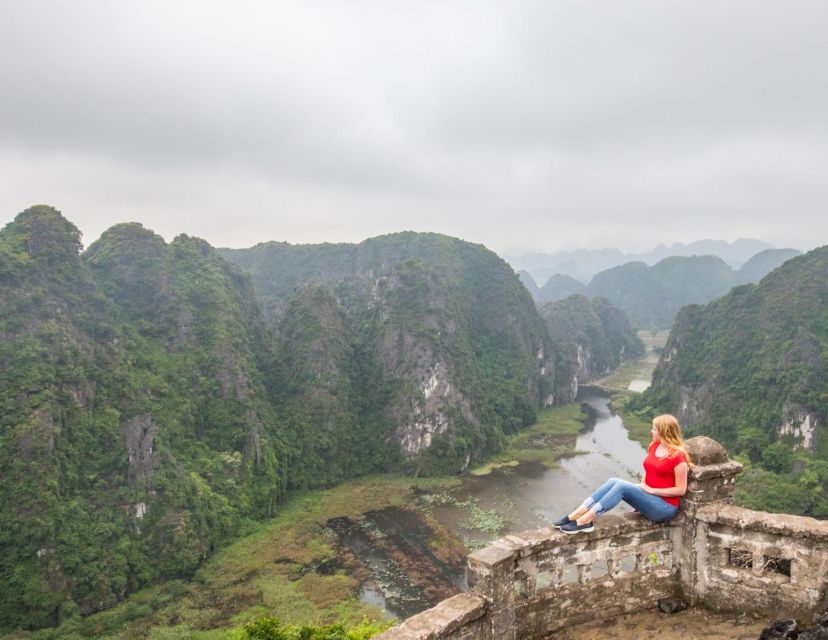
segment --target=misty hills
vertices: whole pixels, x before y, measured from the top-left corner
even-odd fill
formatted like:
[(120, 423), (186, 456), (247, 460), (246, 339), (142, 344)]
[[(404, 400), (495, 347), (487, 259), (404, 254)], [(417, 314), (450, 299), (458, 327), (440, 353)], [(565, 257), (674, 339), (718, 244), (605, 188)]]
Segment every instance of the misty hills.
[(559, 273), (553, 275), (544, 283), (542, 287), (537, 287), (528, 272), (522, 271), (520, 273), (521, 279), (530, 291), (534, 291), (533, 296), (538, 304), (542, 304), (557, 301), (572, 295), (589, 295), (589, 287), (573, 277)]
[(738, 269), (751, 257), (762, 251), (774, 248), (769, 244), (758, 240), (748, 239), (739, 239), (731, 243), (721, 240), (704, 239), (687, 244), (677, 242), (670, 245), (661, 244), (649, 252), (627, 254), (617, 249), (611, 248), (593, 250), (585, 249), (558, 252), (553, 254), (539, 253), (526, 253), (519, 256), (503, 256), (518, 271), (524, 270), (530, 273), (536, 283), (545, 283), (553, 274), (564, 274), (585, 283), (590, 281), (598, 272), (630, 262), (642, 262), (651, 266), (663, 259), (675, 256), (682, 256), (686, 257), (708, 255), (718, 256), (734, 269)]
[[(641, 262), (631, 262), (599, 272), (587, 286), (568, 276), (556, 273), (542, 288), (535, 287), (538, 305), (576, 293), (606, 298), (625, 312), (636, 327), (652, 329), (668, 328), (679, 309), (688, 304), (706, 303), (725, 293), (734, 286), (758, 281), (775, 268), (801, 253), (792, 249), (767, 249), (750, 258), (741, 268), (734, 270), (720, 258), (714, 256), (668, 257), (651, 266)], [(521, 279), (532, 287), (531, 276), (522, 271)]]
[(624, 361), (645, 356), (645, 346), (624, 313), (604, 298), (591, 298), (576, 294), (555, 302), (547, 303), (539, 309), (546, 323), (551, 339), (560, 352), (568, 370), (576, 370), (573, 385), (588, 383), (607, 375)]
[(113, 605), (131, 592), (158, 579), (191, 575), (203, 559), (242, 530), (247, 519), (270, 517), (289, 488), (326, 486), (355, 475), (384, 470), (414, 473), (457, 472), (501, 445), (504, 435), (534, 422), (538, 406), (572, 401), (580, 372), (571, 354), (591, 347), (569, 345), (565, 336), (552, 338), (532, 299), (509, 266), (485, 247), (434, 234), (397, 233), (352, 245), (294, 246), (269, 242), (248, 250), (218, 251), (200, 239), (180, 235), (170, 243), (136, 223), (115, 225), (82, 253), (79, 231), (54, 208), (39, 205), (22, 212), (0, 232), (0, 490), (5, 517), (0, 522), (0, 628), (35, 628)]
[(740, 286), (705, 306), (693, 305), (680, 310), (649, 388), (637, 403), (640, 408), (674, 412), (691, 433), (703, 433), (718, 440), (734, 453), (741, 452), (767, 471), (754, 470), (751, 484), (756, 494), (748, 498), (769, 509), (828, 516), (828, 434), (826, 430), (828, 411), (828, 247), (822, 247), (788, 261), (763, 278), (760, 283)]

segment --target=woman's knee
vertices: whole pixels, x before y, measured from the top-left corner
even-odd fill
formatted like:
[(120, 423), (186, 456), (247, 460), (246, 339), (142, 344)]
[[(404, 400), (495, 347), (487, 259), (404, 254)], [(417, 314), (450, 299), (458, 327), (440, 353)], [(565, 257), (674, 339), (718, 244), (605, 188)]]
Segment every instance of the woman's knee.
[(613, 482), (617, 487), (629, 490), (629, 489), (634, 488), (640, 487), (640, 484), (629, 481), (624, 479), (618, 478), (612, 478)]
[(644, 491), (639, 484), (623, 480), (619, 480), (618, 486), (623, 493), (625, 497), (640, 495), (646, 496), (647, 495)]

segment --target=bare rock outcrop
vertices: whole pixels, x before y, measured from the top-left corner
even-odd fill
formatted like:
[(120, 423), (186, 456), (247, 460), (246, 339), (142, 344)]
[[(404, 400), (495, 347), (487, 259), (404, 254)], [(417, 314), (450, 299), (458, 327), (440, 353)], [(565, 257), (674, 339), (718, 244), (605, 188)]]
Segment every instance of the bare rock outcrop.
[(157, 425), (149, 414), (142, 414), (134, 417), (121, 425), (121, 432), (128, 455), (128, 466), (127, 475), (129, 483), (133, 488), (143, 482), (151, 480), (154, 474), (155, 466), (154, 441), (157, 430)]

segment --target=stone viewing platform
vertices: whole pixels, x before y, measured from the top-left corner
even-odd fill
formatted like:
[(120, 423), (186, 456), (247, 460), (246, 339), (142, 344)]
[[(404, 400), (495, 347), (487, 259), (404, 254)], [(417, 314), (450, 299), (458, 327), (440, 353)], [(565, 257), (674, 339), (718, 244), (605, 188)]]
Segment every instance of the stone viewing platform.
[(828, 522), (802, 517), (753, 511), (732, 505), (736, 477), (742, 466), (729, 458), (719, 443), (702, 436), (686, 442), (693, 464), (679, 515), (668, 523), (655, 524), (636, 514), (600, 517), (592, 533), (568, 535), (550, 527), (507, 536), (468, 556), (469, 592), (448, 599), (376, 637), (380, 640), (531, 640), (554, 637), (557, 631), (577, 625), (653, 608), (659, 599), (670, 598), (718, 610), (762, 613), (777, 617), (808, 619), (828, 609)]

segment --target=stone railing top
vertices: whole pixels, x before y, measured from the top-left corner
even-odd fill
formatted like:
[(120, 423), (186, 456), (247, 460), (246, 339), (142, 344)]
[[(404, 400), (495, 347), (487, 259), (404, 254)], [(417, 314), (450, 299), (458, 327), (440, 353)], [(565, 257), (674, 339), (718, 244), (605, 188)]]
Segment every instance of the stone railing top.
[(375, 637), (375, 640), (431, 640), (435, 638), (440, 638), (481, 617), (486, 613), (487, 602), (481, 597), (472, 593), (461, 593), (443, 601), (434, 607), (409, 618), (399, 625)]
[(691, 480), (703, 481), (713, 477), (726, 477), (735, 475), (741, 473), (743, 469), (743, 464), (731, 460), (723, 463), (717, 463), (704, 466), (700, 465), (696, 465), (690, 469), (689, 478)]
[(589, 540), (599, 540), (642, 531), (662, 529), (682, 525), (686, 516), (681, 513), (667, 523), (655, 523), (637, 514), (628, 513), (623, 515), (606, 515), (597, 520), (594, 532), (572, 536), (566, 534), (553, 527), (549, 527), (508, 535), (495, 541), (488, 546), (469, 555), (469, 561), (491, 566), (540, 553), (561, 545), (577, 545)]
[[(690, 469), (688, 479), (690, 483), (686, 497), (691, 500), (698, 497), (698, 483), (707, 481), (713, 478), (721, 478), (725, 480), (742, 472), (743, 466), (739, 463), (729, 459), (727, 452), (718, 442), (705, 436), (698, 436), (685, 441), (685, 445), (693, 465)], [(730, 496), (705, 495), (705, 500), (721, 498), (725, 501), (730, 501)]]
[(746, 529), (791, 538), (804, 538), (821, 542), (828, 542), (828, 521), (819, 521), (809, 517), (784, 514), (774, 514), (750, 510), (735, 506), (718, 503), (713, 503), (700, 508), (696, 515), (698, 519), (709, 523), (722, 524), (741, 529)]
[(696, 465), (703, 466), (707, 466), (729, 462), (729, 458), (727, 452), (723, 446), (711, 438), (704, 436), (696, 436), (685, 441), (685, 446), (692, 462)]

